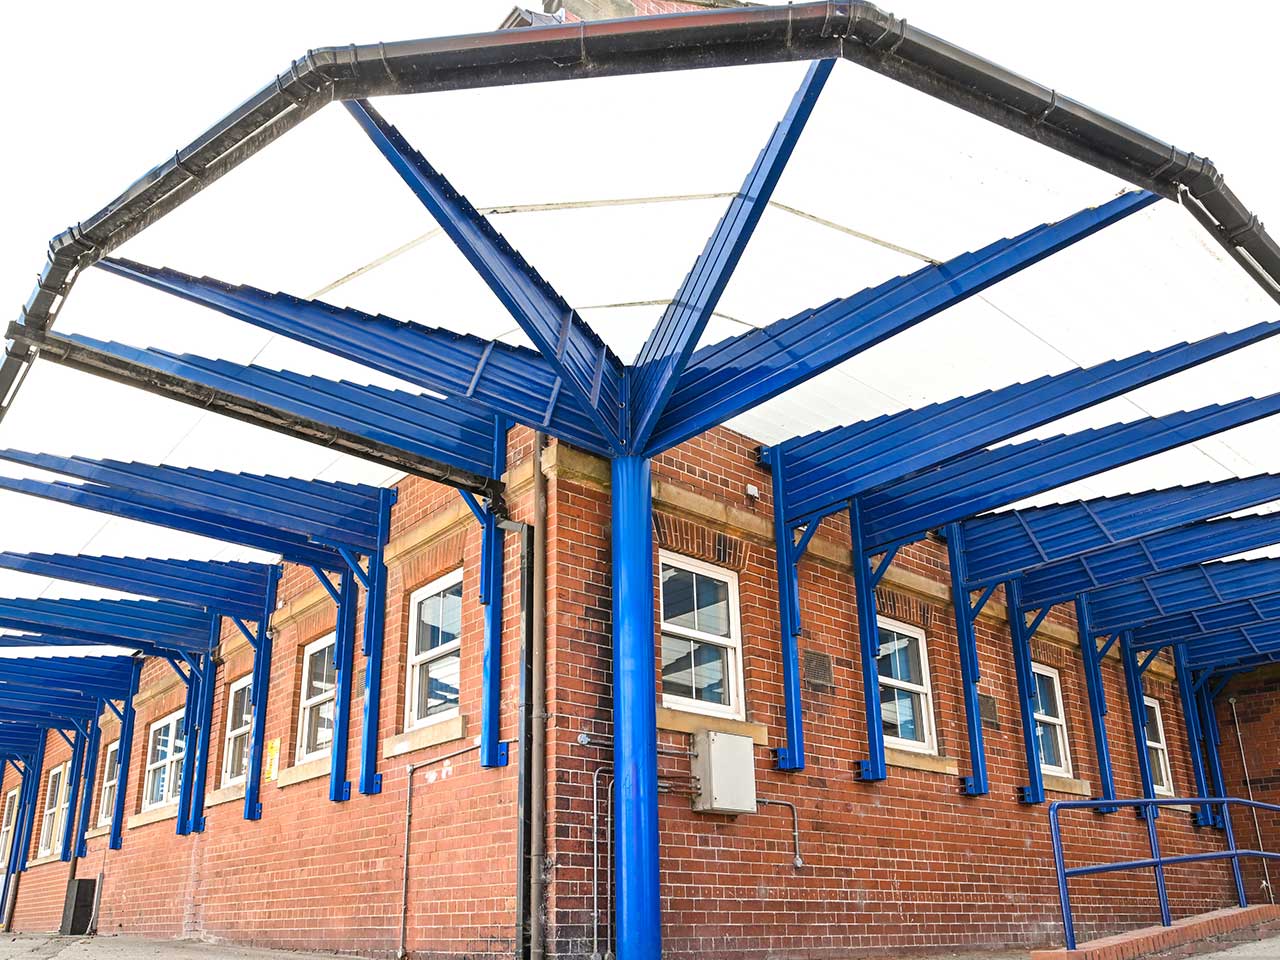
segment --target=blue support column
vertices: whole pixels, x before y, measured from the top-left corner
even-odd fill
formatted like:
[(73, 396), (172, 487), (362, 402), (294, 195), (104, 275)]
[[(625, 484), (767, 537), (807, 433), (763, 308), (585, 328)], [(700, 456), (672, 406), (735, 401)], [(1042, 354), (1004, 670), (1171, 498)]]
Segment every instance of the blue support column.
[(129, 693), (123, 704), (117, 758), (118, 767), (116, 793), (110, 831), (109, 849), (116, 850), (121, 849), (123, 827), (128, 791), (128, 782), (136, 716), (134, 705), (134, 698), (137, 691), (142, 662), (140, 658), (135, 661)]
[(27, 778), (31, 781), (28, 786), (26, 816), (22, 823), (22, 835), (20, 845), (18, 846), (15, 872), (25, 872), (34, 831), (36, 812), (43, 773), (44, 761), (48, 737), (41, 737), (28, 764)]
[(879, 642), (875, 589), (876, 573), (871, 567), (871, 561), (866, 552), (860, 502), (856, 498), (849, 501), (852, 555), (858, 628), (860, 644), (868, 759), (856, 761), (856, 776), (863, 781), (881, 781), (887, 777), (878, 668)]
[(618, 960), (661, 960), (657, 762), (654, 585), (650, 462), (641, 457), (618, 457), (611, 462), (613, 667), (613, 709), (616, 855), (615, 864), (616, 916), (615, 931)]
[[(1185, 646), (1177, 643), (1173, 648), (1173, 654), (1176, 678), (1183, 715), (1188, 749), (1198, 796), (1202, 798), (1210, 796), (1200, 744), (1202, 740), (1199, 717), (1199, 710), (1195, 695), (1194, 682), (1188, 662)], [(1207, 805), (1199, 805), (1195, 814), (1195, 823), (1200, 826), (1212, 825), (1213, 820), (1212, 809)]]
[(64, 862), (69, 862), (72, 856), (76, 822), (74, 813), (77, 809), (82, 782), (83, 765), (89, 733), (88, 729), (77, 724), (74, 731), (73, 746), (67, 783), (68, 806), (63, 826), (63, 834), (59, 847), (59, 859)]
[[(1087, 598), (1083, 594), (1076, 599), (1076, 610), (1079, 642), (1099, 779), (1099, 799), (1115, 800), (1114, 776), (1105, 721), (1108, 711), (1101, 666), (1104, 653), (1099, 651)], [(1099, 812), (1109, 813), (1114, 812), (1114, 808), (1100, 808)]]
[(369, 555), (362, 640), (365, 663), (364, 692), (359, 790), (363, 795), (379, 794), (382, 789), (382, 775), (377, 771), (384, 640), (384, 625), (386, 608), (387, 572), (382, 553), (390, 537), (391, 509), (397, 498), (396, 489), (380, 489), (376, 550)]
[[(212, 621), (211, 630), (212, 635), (210, 651), (201, 657), (199, 712), (197, 719), (196, 755), (191, 795), (191, 803), (188, 823), (191, 832), (203, 832), (205, 828), (204, 812), (209, 752), (212, 741), (213, 705), (216, 689), (218, 665), (212, 651), (220, 637), (221, 619), (215, 616)], [(188, 744), (189, 751), (193, 745)]]
[(985, 591), (975, 607), (971, 600), (971, 593), (966, 585), (968, 578), (965, 557), (963, 528), (958, 522), (948, 525), (946, 532), (964, 700), (971, 769), (971, 775), (962, 778), (962, 793), (971, 796), (987, 795), (989, 786), (978, 685), (981, 679), (981, 673), (973, 622), (991, 594), (990, 590)]
[(262, 766), (265, 744), (265, 725), (269, 695), (273, 640), (270, 628), (270, 619), (275, 609), (278, 584), (281, 573), (281, 566), (273, 566), (269, 573), (263, 607), (257, 626), (250, 691), (252, 712), (250, 733), (249, 762), (246, 776), (244, 820), (259, 820), (263, 812), (260, 801)]
[(69, 810), (69, 817), (73, 816), (76, 821), (74, 844), (75, 857), (84, 857), (87, 853), (86, 833), (88, 829), (95, 791), (97, 768), (101, 745), (101, 730), (100, 721), (103, 707), (100, 700), (97, 715), (89, 722), (88, 739), (84, 763), (84, 777), (80, 805), (78, 811), (73, 807)]
[(201, 700), (201, 672), (196, 657), (183, 654), (189, 668), (185, 676), (187, 688), (183, 717), (184, 754), (182, 759), (175, 830), (176, 834), (182, 836), (188, 835), (192, 830), (190, 814), (194, 773), (197, 757), (197, 729)]
[(355, 573), (348, 568), (342, 571), (336, 617), (334, 655), (335, 677), (335, 694), (333, 732), (331, 751), (330, 800), (337, 802), (349, 800), (351, 786), (347, 776), (347, 768), (352, 680), (357, 594)]
[(778, 588), (785, 726), (784, 745), (776, 750), (776, 767), (781, 770), (802, 770), (805, 766), (805, 753), (799, 656), (797, 640), (801, 630), (797, 559), (793, 531), (785, 516), (781, 450), (762, 450), (763, 461), (771, 470), (774, 519), (775, 553)]
[(481, 602), (484, 607), (484, 637), (480, 761), (483, 767), (507, 766), (508, 761), (508, 745), (500, 741), (504, 559), (505, 535), (491, 506), (485, 510), (482, 531)]
[[(1224, 773), (1222, 769), (1220, 752), (1221, 738), (1216, 715), (1215, 702), (1211, 678), (1207, 676), (1199, 687), (1198, 695), (1200, 706), (1200, 716), (1208, 775), (1214, 796), (1227, 797)], [(1224, 810), (1214, 814), (1213, 825), (1221, 829), (1225, 824)]]
[(1030, 645), (1034, 630), (1026, 623), (1020, 580), (1014, 579), (1006, 582), (1006, 596), (1023, 736), (1024, 752), (1029, 783), (1019, 788), (1019, 801), (1028, 804), (1042, 803), (1045, 799), (1042, 767), (1034, 712), (1035, 702), (1035, 684)]
[[(1132, 725), (1142, 789), (1144, 798), (1154, 798), (1154, 783), (1151, 771), (1149, 754), (1147, 749), (1145, 697), (1142, 679), (1142, 669), (1138, 663), (1130, 631), (1124, 631), (1120, 636), (1120, 650), (1130, 708)], [(1148, 808), (1151, 816), (1156, 816), (1156, 808)], [(1143, 811), (1139, 811), (1140, 818), (1146, 815)]]

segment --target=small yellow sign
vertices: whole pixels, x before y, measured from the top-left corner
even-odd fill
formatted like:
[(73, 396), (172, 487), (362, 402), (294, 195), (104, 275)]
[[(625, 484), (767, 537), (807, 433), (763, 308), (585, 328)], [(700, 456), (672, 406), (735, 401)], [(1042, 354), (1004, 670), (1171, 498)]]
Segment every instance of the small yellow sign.
[(279, 767), (280, 738), (275, 738), (268, 741), (265, 746), (264, 767), (264, 776), (267, 781), (273, 781), (277, 779)]

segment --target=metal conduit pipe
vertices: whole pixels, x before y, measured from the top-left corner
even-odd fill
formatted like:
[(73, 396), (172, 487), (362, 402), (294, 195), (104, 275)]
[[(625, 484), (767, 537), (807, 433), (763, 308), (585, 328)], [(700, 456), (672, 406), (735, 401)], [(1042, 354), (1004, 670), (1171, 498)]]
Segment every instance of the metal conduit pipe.
[(790, 809), (792, 818), (794, 851), (793, 864), (798, 870), (804, 866), (804, 861), (801, 854), (798, 809), (794, 803), (779, 799), (766, 798), (757, 796), (757, 804), (785, 806)]
[[(1236, 707), (1237, 698), (1233, 696), (1228, 699), (1232, 712), (1233, 720), (1242, 766), (1243, 778), (1249, 801), (1254, 801), (1254, 795)], [(1262, 884), (1268, 896), (1270, 903), (1275, 904), (1275, 895), (1270, 876), (1267, 857), (1261, 857), (1261, 861), (1264, 873), (1264, 879)], [(1251, 812), (1259, 851), (1265, 851), (1256, 806), (1251, 806)], [(1224, 816), (1229, 816), (1229, 812), (1224, 809)]]
[[(601, 774), (612, 769), (609, 765), (603, 765), (596, 768), (592, 776), (592, 949), (591, 960), (602, 960), (602, 956), (599, 948), (600, 912), (599, 898), (600, 886), (600, 856), (599, 852), (600, 828), (599, 822), (600, 816), (599, 791)], [(609, 794), (606, 799), (606, 804), (609, 814), (609, 825), (606, 829), (611, 833), (612, 809), (612, 778), (610, 777)], [(611, 844), (606, 853), (606, 876), (611, 869), (612, 859)], [(603, 960), (613, 960), (613, 952), (606, 941), (606, 949)], [(610, 887), (606, 887), (606, 901), (611, 900)]]
[(546, 559), (547, 481), (541, 464), (546, 438), (542, 432), (535, 432), (532, 459), (533, 476), (532, 617), (531, 655), (532, 663), (532, 706), (529, 767), (530, 771), (530, 860), (529, 907), (530, 914), (529, 951), (531, 960), (542, 960), (545, 952), (544, 926), (546, 803)]
[[(477, 751), (480, 746), (478, 741), (470, 745), (422, 762), (412, 764), (407, 767), (405, 820), (402, 859), (402, 876), (399, 941), (396, 954), (397, 960), (404, 960), (408, 957), (407, 942), (409, 872), (412, 818), (413, 811), (414, 777), (416, 772), (426, 767)], [(516, 741), (506, 740), (501, 742), (510, 744)]]

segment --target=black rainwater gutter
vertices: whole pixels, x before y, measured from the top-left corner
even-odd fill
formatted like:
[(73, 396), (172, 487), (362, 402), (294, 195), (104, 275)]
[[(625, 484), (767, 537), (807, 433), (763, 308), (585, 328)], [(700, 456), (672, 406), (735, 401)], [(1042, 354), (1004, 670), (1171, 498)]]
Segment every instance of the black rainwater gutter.
[(781, 6), (730, 8), (660, 16), (542, 26), (445, 38), (314, 49), (191, 143), (148, 172), (103, 209), (53, 239), (38, 284), (13, 326), (35, 328), (19, 339), (10, 328), (5, 358), (0, 367), (0, 418), (8, 410), (37, 347), (79, 273), (333, 100), (597, 77), (835, 57), (847, 59), (1165, 197), (1179, 200), (1268, 294), (1280, 303), (1280, 247), (1227, 185), (1209, 160), (1179, 149), (906, 23), (870, 4), (829, 0)]

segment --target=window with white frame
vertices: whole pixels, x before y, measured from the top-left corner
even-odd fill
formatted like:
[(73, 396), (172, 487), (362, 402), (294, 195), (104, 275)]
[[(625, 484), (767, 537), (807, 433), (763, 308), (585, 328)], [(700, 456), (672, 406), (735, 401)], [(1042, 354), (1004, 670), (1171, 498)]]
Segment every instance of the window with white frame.
[(0, 871), (5, 870), (11, 850), (15, 829), (18, 809), (19, 789), (14, 789), (5, 796), (2, 813), (0, 817)]
[(664, 706), (739, 719), (745, 717), (737, 573), (664, 551), (660, 553), (662, 694)]
[(417, 727), (456, 715), (459, 708), (460, 674), (460, 643), (463, 571), (459, 569), (439, 578), (414, 592), (410, 599), (411, 624), (408, 654), (408, 696), (406, 728)]
[(105, 752), (105, 759), (103, 768), (97, 820), (99, 826), (106, 826), (111, 823), (114, 813), (116, 793), (119, 775), (119, 740), (108, 745)]
[(886, 743), (894, 747), (922, 753), (936, 753), (936, 741), (933, 720), (925, 633), (919, 628), (884, 618), (878, 618), (879, 650), (877, 661), (883, 732)]
[(45, 797), (45, 802), (38, 845), (38, 856), (48, 856), (60, 845), (69, 799), (67, 792), (67, 777), (70, 764), (64, 764), (50, 770)]
[(252, 673), (232, 683), (228, 690), (224, 759), (222, 771), (222, 786), (230, 786), (244, 782), (248, 763), (249, 738), (252, 721), (252, 708), (251, 699)]
[(1174, 794), (1173, 785), (1162, 715), (1159, 702), (1152, 698), (1144, 697), (1146, 725), (1145, 735), (1147, 755), (1155, 794), (1170, 796)]
[(295, 762), (299, 763), (318, 758), (328, 753), (332, 744), (335, 710), (336, 672), (334, 661), (336, 636), (330, 634), (309, 644), (304, 648), (297, 748)]
[(184, 710), (180, 710), (151, 725), (148, 736), (147, 759), (144, 784), (143, 810), (154, 809), (177, 801), (181, 785), (182, 764), (185, 748)]
[(1057, 670), (1045, 665), (1033, 664), (1034, 694), (1034, 717), (1042, 772), (1067, 777), (1072, 775), (1064, 707), (1061, 692), (1060, 676)]

